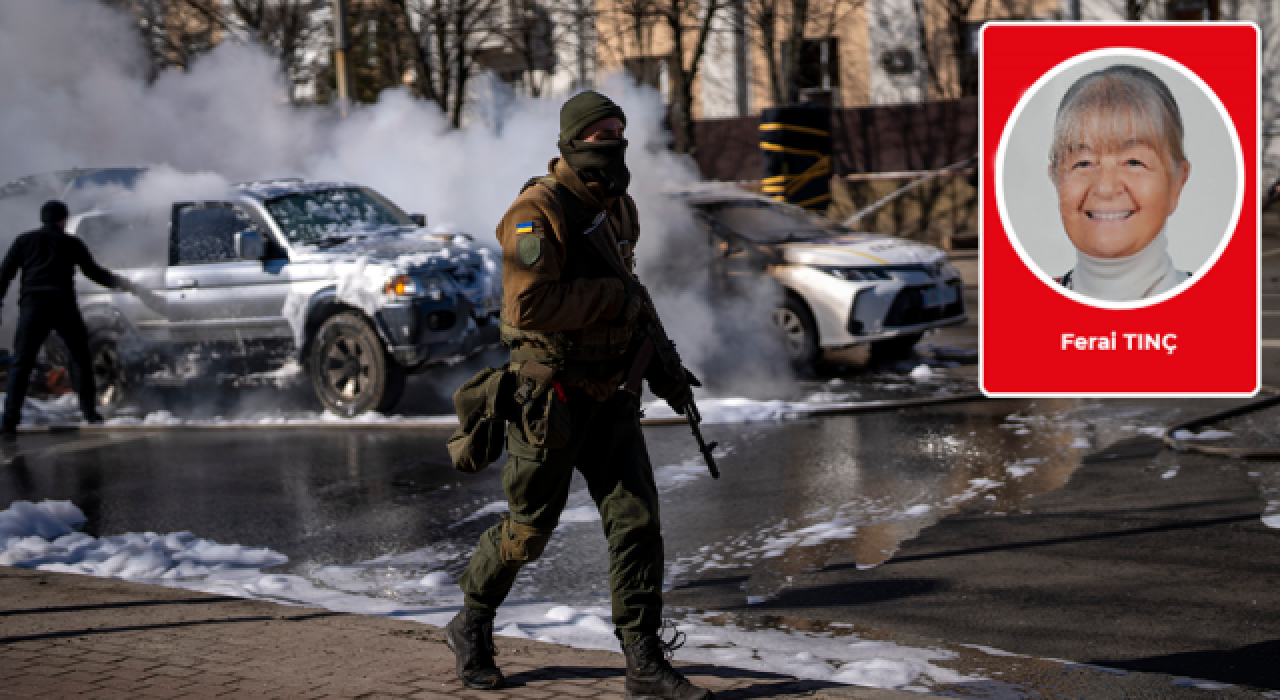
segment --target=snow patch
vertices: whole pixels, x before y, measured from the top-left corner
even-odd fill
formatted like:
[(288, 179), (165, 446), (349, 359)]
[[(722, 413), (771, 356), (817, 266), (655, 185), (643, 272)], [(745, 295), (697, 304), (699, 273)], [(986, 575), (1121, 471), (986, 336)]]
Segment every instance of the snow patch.
[(453, 583), (453, 579), (446, 571), (434, 571), (429, 573), (421, 580), (420, 585), (434, 588), (438, 588)]
[(198, 538), (188, 532), (177, 532), (164, 535), (148, 532), (96, 538), (74, 530), (85, 523), (85, 515), (73, 504), (66, 501), (45, 501), (39, 504), (19, 500), (0, 513), (0, 565), (128, 579), (175, 579), (207, 576), (216, 572), (241, 570), (255, 572), (260, 569), (287, 563), (288, 557), (268, 549), (226, 545)]
[(1174, 440), (1215, 440), (1233, 437), (1234, 433), (1227, 431), (1209, 429), (1196, 434), (1186, 430), (1179, 430), (1174, 432), (1172, 436)]
[[(396, 619), (443, 627), (460, 610), (464, 596), (449, 574), (439, 569), (411, 576), (409, 571), (422, 563), (439, 564), (459, 558), (461, 553), (428, 550), (380, 557), (357, 566), (326, 566), (302, 576), (290, 574), (263, 574), (259, 569), (285, 563), (288, 558), (269, 549), (219, 544), (184, 532), (165, 535), (134, 533), (98, 538), (73, 531), (85, 521), (83, 513), (70, 502), (46, 501), (39, 504), (16, 502), (0, 513), (0, 557), (4, 563), (50, 570), (138, 580), (206, 592), (324, 608), (355, 614), (394, 615)], [(883, 641), (862, 640), (844, 633), (747, 628), (725, 623), (715, 612), (678, 621), (681, 629), (694, 642), (676, 652), (677, 660), (717, 664), (834, 682), (894, 688), (924, 683), (950, 683), (981, 679), (964, 676), (934, 663), (955, 658), (954, 651), (905, 647)], [(582, 607), (512, 597), (500, 610), (494, 627), (501, 636), (552, 642), (588, 649), (618, 650), (610, 610), (600, 607)], [(479, 510), (494, 513), (506, 504), (497, 501)], [(765, 596), (751, 596), (750, 604), (764, 603)]]
[(1046, 458), (1026, 458), (1006, 465), (1006, 471), (1012, 478), (1021, 478), (1034, 472), (1038, 465), (1048, 462)]
[(1266, 513), (1261, 519), (1264, 525), (1270, 528), (1276, 529), (1280, 529), (1280, 501), (1269, 501), (1264, 512)]
[(929, 365), (925, 364), (919, 364), (910, 371), (909, 376), (914, 380), (920, 381), (934, 378), (935, 374)]

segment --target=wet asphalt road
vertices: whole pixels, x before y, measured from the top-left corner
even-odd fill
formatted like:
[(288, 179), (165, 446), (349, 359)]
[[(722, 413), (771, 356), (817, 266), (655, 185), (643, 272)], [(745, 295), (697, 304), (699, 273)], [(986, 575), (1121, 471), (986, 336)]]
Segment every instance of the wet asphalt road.
[[(985, 645), (1017, 653), (1279, 689), (1280, 533), (1260, 523), (1267, 498), (1280, 499), (1278, 465), (1168, 453), (1138, 429), (1193, 415), (1176, 405), (1061, 402), (996, 401), (902, 412), (707, 428), (725, 446), (719, 482), (704, 475), (688, 435), (679, 427), (645, 429), (662, 492), (672, 610), (720, 610), (755, 625), (774, 620), (844, 622), (884, 631), (907, 643), (947, 642)], [(86, 511), (90, 535), (188, 530), (218, 542), (270, 547), (291, 557), (287, 570), (302, 573), (329, 564), (348, 565), (428, 547), (465, 552), (497, 515), (465, 519), (502, 497), (498, 468), (466, 477), (451, 470), (444, 447), (446, 432), (373, 429), (356, 430), (236, 430), (23, 437), (27, 465), (0, 473), (0, 502), (68, 498)], [(598, 522), (563, 523), (540, 565), (522, 575), (517, 595), (575, 603), (601, 603), (607, 586), (606, 553)], [(1249, 418), (1250, 434), (1263, 435), (1276, 417)], [(578, 483), (569, 507), (590, 505)], [(823, 540), (833, 526), (849, 529)]]
[[(800, 626), (814, 621), (850, 623), (910, 644), (967, 644), (1121, 668), (1280, 690), (1280, 533), (1260, 522), (1269, 501), (1280, 501), (1280, 465), (1170, 453), (1142, 431), (1201, 414), (1231, 402), (1008, 400), (855, 416), (707, 427), (708, 438), (722, 442), (721, 481), (705, 477), (690, 437), (680, 426), (645, 429), (661, 491), (672, 610), (720, 610), (747, 624)], [(26, 465), (0, 470), (0, 505), (16, 500), (68, 499), (85, 511), (90, 535), (188, 530), (202, 538), (274, 549), (291, 557), (284, 569), (301, 573), (329, 564), (348, 565), (428, 547), (466, 552), (497, 515), (470, 516), (502, 497), (497, 467), (473, 476), (458, 475), (448, 463), (444, 430), (409, 431), (371, 426), (357, 429), (262, 429), (23, 436)], [(521, 576), (518, 594), (577, 604), (604, 599), (607, 575), (603, 536), (589, 520), (561, 525), (542, 562)], [(878, 372), (832, 369), (796, 391), (910, 396), (937, 390), (937, 385), (911, 383), (883, 368)], [(1253, 443), (1269, 441), (1278, 413), (1272, 410), (1223, 425)], [(409, 402), (416, 412), (443, 412), (447, 375), (421, 385)], [(1160, 679), (1114, 696), (1209, 696)], [(1006, 678), (1042, 695), (1097, 695), (1055, 685), (1060, 679)], [(971, 327), (926, 339), (926, 343), (967, 345)], [(578, 482), (569, 506), (590, 506)], [(960, 379), (973, 376), (972, 366), (947, 370)]]

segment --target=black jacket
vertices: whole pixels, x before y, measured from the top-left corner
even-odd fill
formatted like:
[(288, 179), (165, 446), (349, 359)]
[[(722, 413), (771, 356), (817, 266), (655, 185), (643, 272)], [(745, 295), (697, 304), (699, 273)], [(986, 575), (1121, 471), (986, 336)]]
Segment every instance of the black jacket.
[(22, 234), (13, 243), (0, 268), (0, 302), (20, 268), (23, 272), (21, 283), (20, 304), (35, 298), (54, 300), (74, 299), (74, 275), (76, 266), (90, 279), (105, 287), (114, 288), (119, 286), (116, 276), (96, 263), (83, 241), (51, 226), (46, 226), (41, 229)]

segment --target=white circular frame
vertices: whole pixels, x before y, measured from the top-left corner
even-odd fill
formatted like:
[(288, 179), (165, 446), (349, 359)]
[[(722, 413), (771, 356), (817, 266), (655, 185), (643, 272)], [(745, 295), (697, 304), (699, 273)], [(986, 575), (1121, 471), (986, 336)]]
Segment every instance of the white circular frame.
[[(1125, 310), (1143, 308), (1171, 299), (1195, 284), (1202, 274), (1215, 264), (1233, 237), (1241, 214), (1246, 180), (1242, 149), (1235, 125), (1217, 95), (1197, 74), (1167, 56), (1142, 49), (1130, 48), (1105, 48), (1078, 54), (1058, 64), (1044, 74), (1023, 94), (1007, 121), (996, 153), (995, 184), (998, 213), (1006, 235), (1021, 260), (1041, 281), (1060, 294), (1074, 301), (1093, 307), (1114, 310)], [(1010, 136), (1023, 110), (1044, 85), (1061, 73), (1084, 62), (1097, 58), (1140, 58), (1159, 63), (1176, 71), (1195, 85), (1209, 100), (1226, 126), (1233, 150), (1237, 174), (1236, 193), (1229, 222), (1216, 249), (1188, 280), (1163, 293), (1150, 298), (1128, 301), (1107, 301), (1085, 296), (1063, 286), (1043, 270), (1026, 251), (1012, 226), (1004, 195), (1004, 168)]]

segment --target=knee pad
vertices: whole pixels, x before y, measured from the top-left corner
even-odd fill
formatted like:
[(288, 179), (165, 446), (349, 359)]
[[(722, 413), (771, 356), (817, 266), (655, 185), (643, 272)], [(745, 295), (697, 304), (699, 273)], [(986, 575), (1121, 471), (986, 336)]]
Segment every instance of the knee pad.
[(537, 560), (541, 555), (553, 532), (553, 529), (544, 529), (518, 523), (510, 519), (506, 519), (503, 524), (500, 553), (504, 565), (513, 568), (517, 568), (527, 563)]

